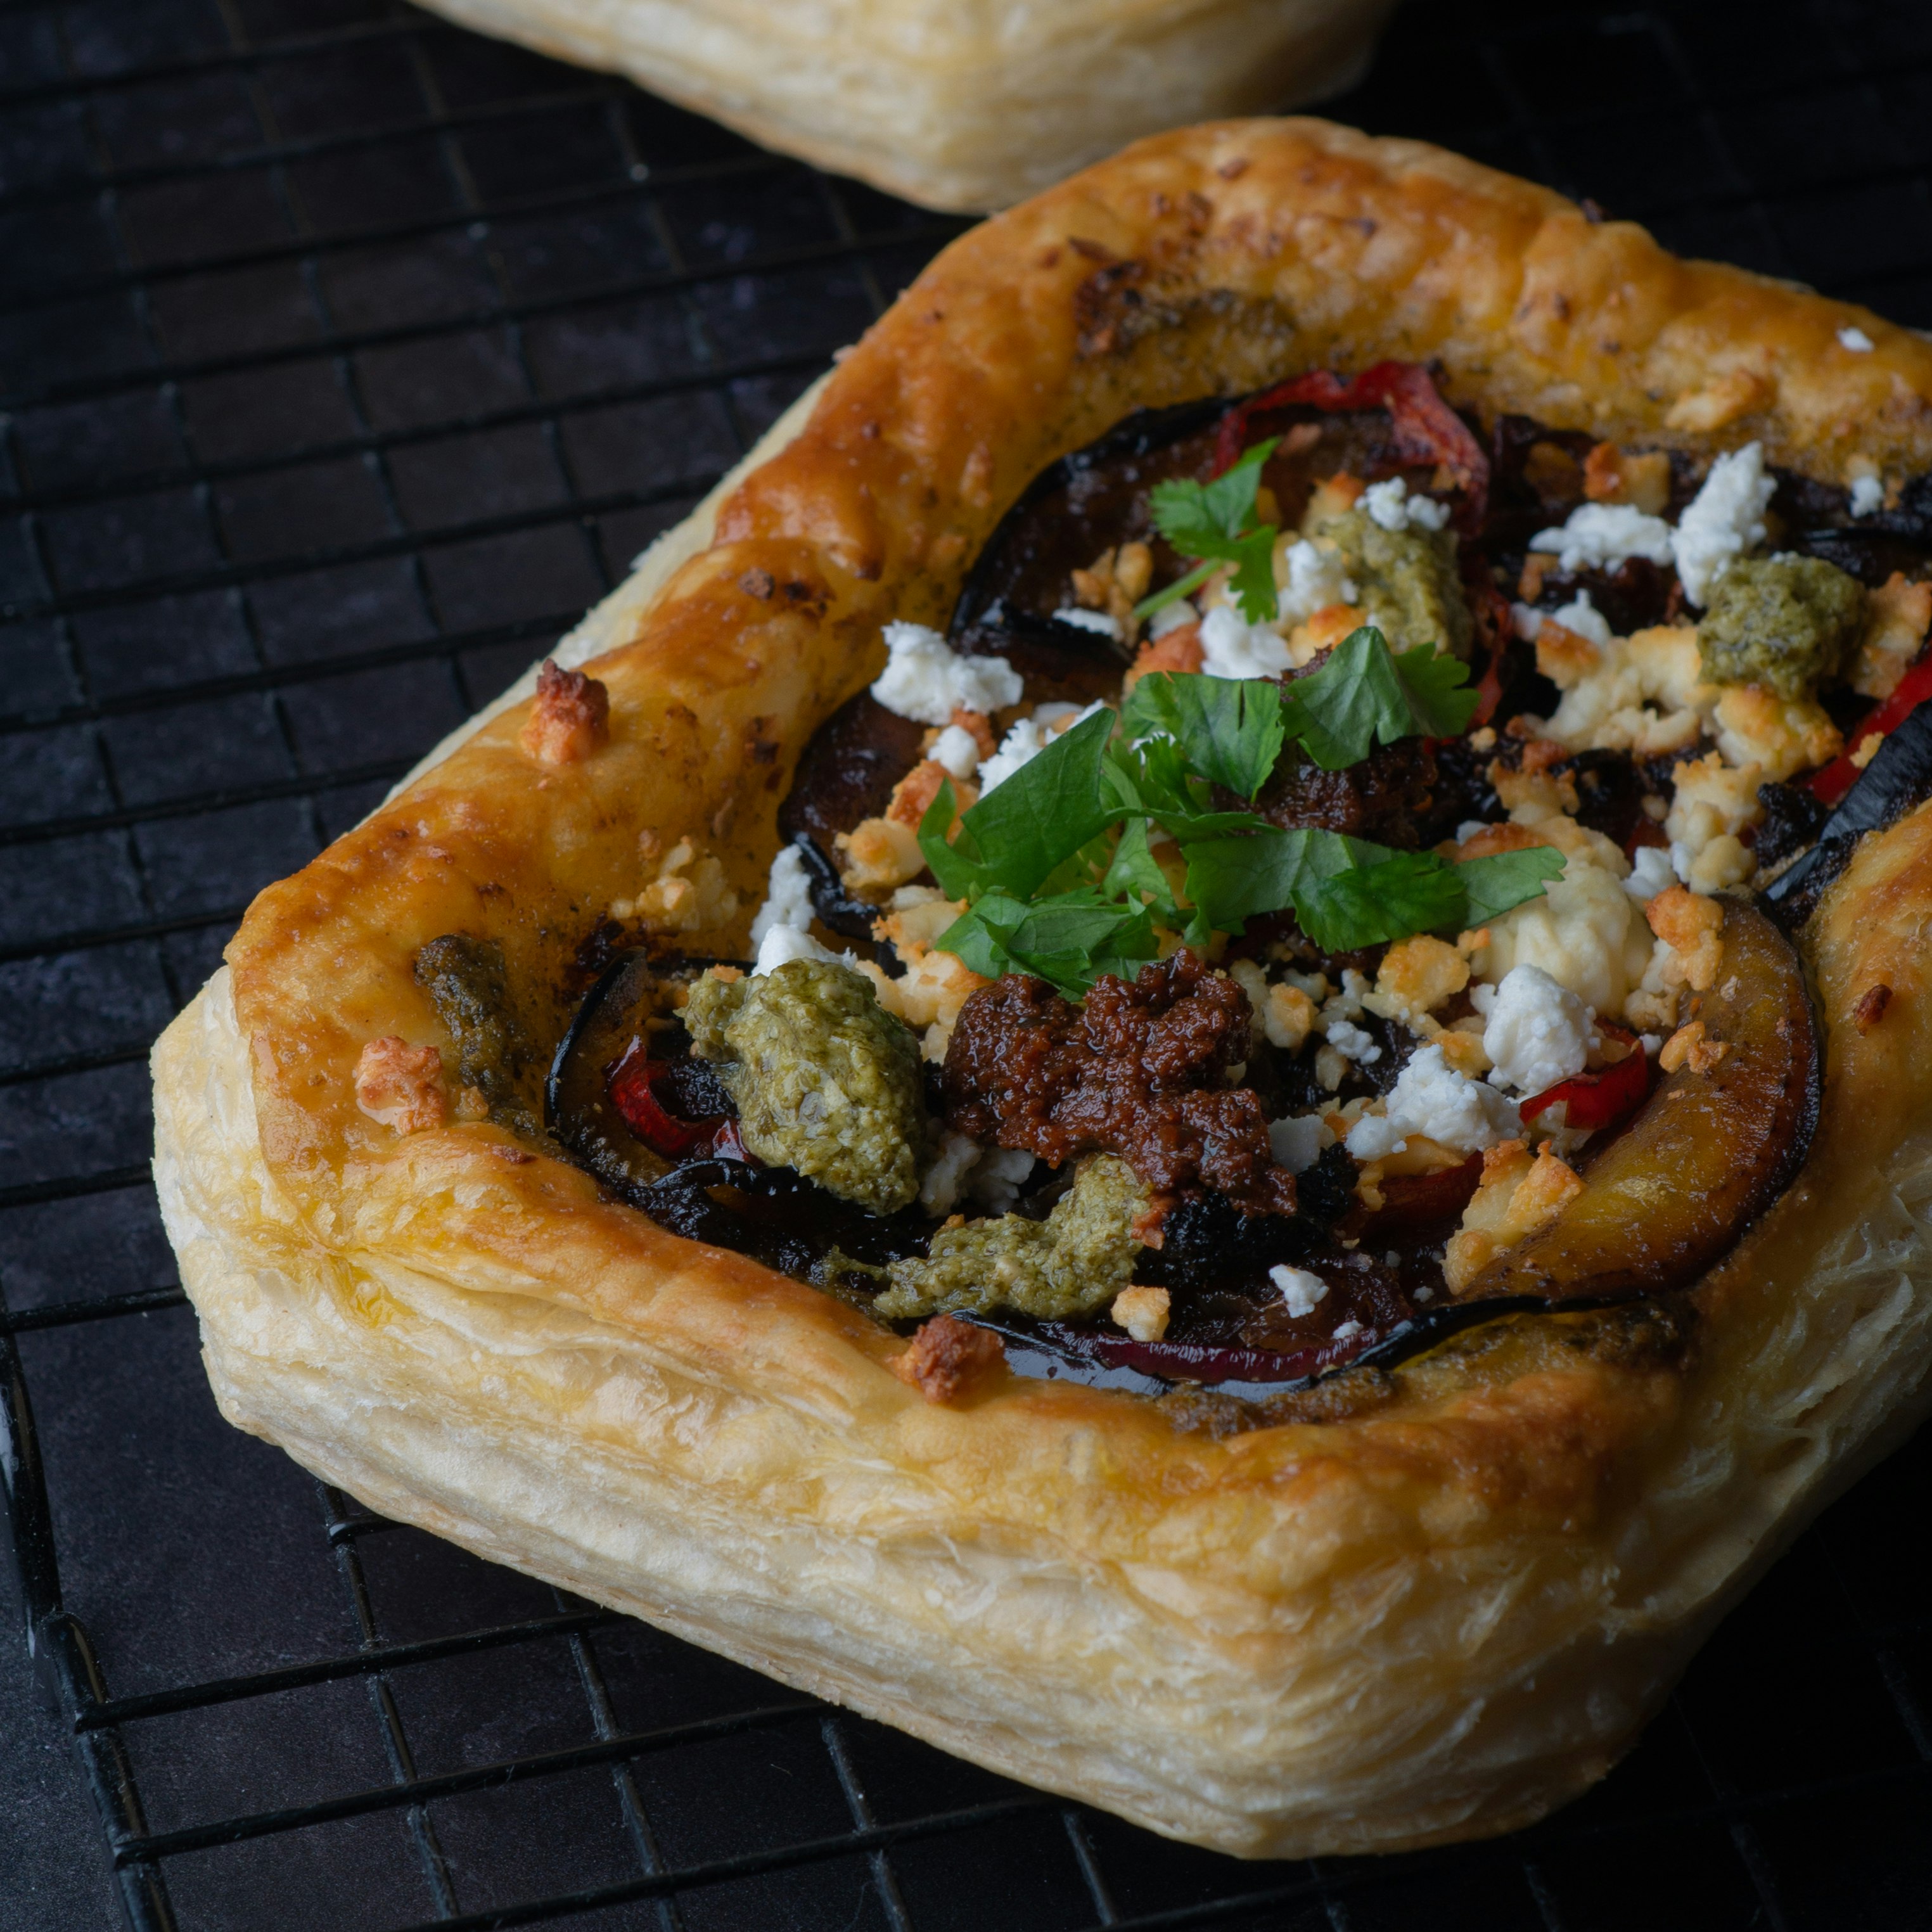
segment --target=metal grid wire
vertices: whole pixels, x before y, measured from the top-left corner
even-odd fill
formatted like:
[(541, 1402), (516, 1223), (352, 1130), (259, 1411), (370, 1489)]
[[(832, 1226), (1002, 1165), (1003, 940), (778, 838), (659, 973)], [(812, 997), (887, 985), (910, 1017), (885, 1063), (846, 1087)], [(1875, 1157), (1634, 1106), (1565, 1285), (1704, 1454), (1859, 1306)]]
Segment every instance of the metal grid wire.
[[(1020, 1789), (359, 1509), (214, 1416), (146, 1180), (146, 1044), (208, 970), (249, 896), (356, 820), (411, 758), (536, 656), (688, 506), (956, 226), (771, 156), (622, 86), (466, 36), (387, 0), (0, 0), (0, 1453), (27, 1624), (99, 1810), (66, 1821), (75, 1845), (102, 1829), (130, 1924), (158, 1928), (1334, 1928), (1335, 1932), (1924, 1927), (1932, 1915), (1932, 1576), (1918, 1550), (1930, 1447), (1911, 1445), (1824, 1520), (1723, 1629), (1630, 1762), (1557, 1820), (1502, 1843), (1404, 1858), (1244, 1866)], [(1801, 278), (1921, 324), (1932, 320), (1932, 15), (1906, 2), (1637, 10), (1454, 0), (1408, 10), (1343, 118), (1436, 139), (1652, 223), (1672, 245)]]

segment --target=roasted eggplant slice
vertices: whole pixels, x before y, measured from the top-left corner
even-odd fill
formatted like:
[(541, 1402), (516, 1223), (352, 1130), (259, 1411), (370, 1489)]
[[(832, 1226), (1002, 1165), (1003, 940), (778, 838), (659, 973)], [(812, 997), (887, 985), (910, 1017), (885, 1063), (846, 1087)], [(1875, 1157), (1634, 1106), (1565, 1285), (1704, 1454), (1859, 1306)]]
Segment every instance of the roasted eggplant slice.
[(1701, 1072), (1687, 1063), (1666, 1077), (1634, 1122), (1588, 1166), (1582, 1190), (1550, 1227), (1498, 1257), (1474, 1277), (1462, 1299), (1471, 1302), (1531, 1295), (1559, 1300), (1651, 1293), (1688, 1286), (1724, 1255), (1793, 1178), (1808, 1150), (1820, 1097), (1821, 1052), (1802, 964), (1790, 944), (1764, 915), (1741, 900), (1726, 903), (1721, 984), (1702, 998), (1699, 1017), (1724, 1052), (1714, 1066)]
[(1794, 931), (1809, 917), (1822, 892), (1844, 869), (1858, 842), (1866, 833), (1888, 827), (1932, 794), (1932, 703), (1914, 709), (1886, 738), (1872, 761), (1819, 828), (1816, 842), (1765, 889), (1760, 896), (1786, 931)]

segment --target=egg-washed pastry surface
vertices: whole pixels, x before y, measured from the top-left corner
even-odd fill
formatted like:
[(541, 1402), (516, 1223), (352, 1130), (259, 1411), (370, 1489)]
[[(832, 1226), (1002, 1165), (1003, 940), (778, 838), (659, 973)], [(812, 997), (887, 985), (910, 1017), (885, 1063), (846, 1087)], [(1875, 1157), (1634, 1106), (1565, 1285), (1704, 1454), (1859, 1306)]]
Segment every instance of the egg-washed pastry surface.
[(768, 0), (434, 0), (434, 10), (468, 26), (524, 44), (547, 55), (615, 72), (776, 148), (932, 207), (978, 212), (1009, 205), (1147, 134), (1216, 116), (1270, 111), (1316, 101), (1353, 86), (1365, 69), (1393, 0), (1060, 0), (1046, 8), (1024, 0), (821, 0), (808, 9)]
[(1863, 311), (1659, 250), (1644, 233), (1430, 148), (1282, 121), (1224, 124), (1146, 142), (956, 244), (839, 366), (801, 428), (718, 505), (711, 536), (599, 657), (562, 668), (249, 913), (222, 973), (157, 1049), (159, 1181), (224, 1410), (369, 1502), (1030, 1780), (1248, 1856), (1394, 1848), (1508, 1828), (1576, 1792), (1624, 1749), (1713, 1617), (1832, 1486), (1917, 1414), (1927, 1360), (1925, 970), (1916, 941), (1932, 898), (1930, 348)]

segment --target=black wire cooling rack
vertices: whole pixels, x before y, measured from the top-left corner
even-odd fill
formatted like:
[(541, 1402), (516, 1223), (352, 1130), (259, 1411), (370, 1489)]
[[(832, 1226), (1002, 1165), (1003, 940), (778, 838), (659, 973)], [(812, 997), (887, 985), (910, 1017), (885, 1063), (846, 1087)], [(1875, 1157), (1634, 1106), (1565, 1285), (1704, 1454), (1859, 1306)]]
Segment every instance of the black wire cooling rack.
[[(1920, 1928), (1932, 1924), (1932, 1574), (1923, 1552), (1930, 1447), (1912, 1444), (1834, 1509), (1722, 1628), (1633, 1758), (1595, 1792), (1540, 1828), (1498, 1844), (1398, 1858), (1246, 1865), (1182, 1848), (1012, 1786), (359, 1509), (215, 1417), (147, 1180), (146, 1043), (211, 968), (248, 896), (352, 823), (413, 758), (541, 651), (688, 506), (957, 226), (772, 156), (626, 88), (465, 35), (386, 0), (0, 0), (0, 1456), (29, 1643), (92, 1795), (26, 1778), (0, 1828), (0, 1919), (38, 1932), (109, 1924), (33, 1874), (107, 1868), (136, 1932), (300, 1932), (302, 1928), (1329, 1928), (1337, 1932)], [(1932, 10), (1912, 4), (1609, 9), (1443, 0), (1400, 14), (1371, 77), (1338, 111), (1377, 130), (1425, 135), (1652, 223), (1667, 240), (1932, 321)]]

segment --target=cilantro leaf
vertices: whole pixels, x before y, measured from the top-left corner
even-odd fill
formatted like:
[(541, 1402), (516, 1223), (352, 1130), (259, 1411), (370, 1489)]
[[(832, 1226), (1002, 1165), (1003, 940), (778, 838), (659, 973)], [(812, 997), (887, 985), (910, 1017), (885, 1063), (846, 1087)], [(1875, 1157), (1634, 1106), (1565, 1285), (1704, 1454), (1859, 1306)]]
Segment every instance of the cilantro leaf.
[(1378, 628), (1366, 625), (1335, 646), (1318, 670), (1286, 686), (1283, 694), (1288, 729), (1324, 770), (1343, 770), (1366, 758), (1373, 742), (1388, 744), (1408, 736), (1456, 736), (1466, 727), (1478, 701), (1478, 693), (1466, 688), (1468, 667), (1426, 645), (1395, 655)]
[(1244, 616), (1250, 623), (1268, 621), (1278, 614), (1278, 596), (1273, 570), (1273, 549), (1279, 531), (1274, 524), (1253, 524), (1262, 468), (1280, 440), (1274, 437), (1252, 447), (1223, 475), (1205, 484), (1190, 479), (1172, 478), (1156, 485), (1150, 495), (1150, 508), (1157, 530), (1180, 554), (1204, 560), (1186, 577), (1142, 603), (1135, 614), (1143, 620), (1190, 592), (1207, 578), (1216, 561), (1236, 565), (1232, 586)]
[(1349, 951), (1441, 928), (1462, 926), (1467, 895), (1454, 868), (1430, 853), (1388, 853), (1372, 862), (1338, 871), (1303, 888), (1294, 900), (1297, 920), (1315, 944), (1330, 951)]
[(942, 781), (938, 791), (922, 818), (916, 835), (919, 844), (941, 890), (951, 899), (974, 898), (990, 888), (992, 873), (981, 860), (976, 841), (962, 824), (957, 840), (949, 844), (946, 836), (957, 812), (956, 796), (950, 778)]
[(1177, 742), (1195, 773), (1252, 800), (1274, 769), (1286, 737), (1281, 686), (1269, 679), (1232, 680), (1195, 673), (1154, 673), (1140, 678), (1121, 712), (1123, 729), (1130, 738), (1163, 736)]
[(1250, 448), (1222, 475), (1205, 484), (1190, 479), (1172, 478), (1155, 485), (1150, 503), (1156, 526), (1176, 550), (1184, 555), (1202, 558), (1230, 558), (1232, 545), (1246, 531), (1253, 520), (1262, 468), (1280, 440), (1273, 437)]
[(1064, 732), (962, 815), (959, 836), (949, 848), (944, 841), (953, 808), (950, 784), (944, 785), (920, 826), (919, 841), (941, 889), (950, 896), (973, 898), (996, 889), (1023, 898), (1039, 889), (1052, 872), (1124, 814), (1102, 778), (1102, 763), (1117, 716), (1105, 709)]
[(1291, 908), (1307, 936), (1328, 950), (1350, 951), (1422, 932), (1457, 929), (1480, 922), (1539, 894), (1544, 880), (1561, 873), (1561, 856), (1544, 847), (1499, 856), (1507, 865), (1486, 859), (1452, 866), (1432, 853), (1404, 853), (1317, 829), (1270, 830), (1247, 836), (1205, 840), (1188, 847), (1187, 892), (1212, 928), (1238, 932), (1250, 917)]
[(1105, 774), (1124, 814), (1151, 817), (1181, 841), (1264, 827), (1267, 822), (1250, 811), (1214, 812), (1205, 782), (1192, 774), (1183, 748), (1172, 739), (1160, 736), (1128, 747), (1118, 745), (1111, 749)]
[(1546, 884), (1563, 875), (1565, 863), (1562, 855), (1550, 847), (1538, 846), (1462, 862), (1454, 868), (1467, 895), (1467, 908), (1462, 916), (1466, 928), (1475, 928), (1522, 903), (1543, 895)]
[(1046, 980), (1070, 999), (1083, 998), (1100, 974), (1112, 971), (1130, 980), (1143, 962), (1156, 956), (1158, 949), (1150, 914), (1144, 907), (1124, 904), (1088, 887), (1028, 904), (1001, 892), (988, 893), (939, 937), (936, 944), (986, 977), (1017, 970)]
[(1124, 897), (1130, 907), (1145, 898), (1151, 911), (1171, 927), (1182, 922), (1170, 883), (1149, 848), (1147, 820), (1136, 817), (1126, 824), (1101, 886), (1103, 893)]

